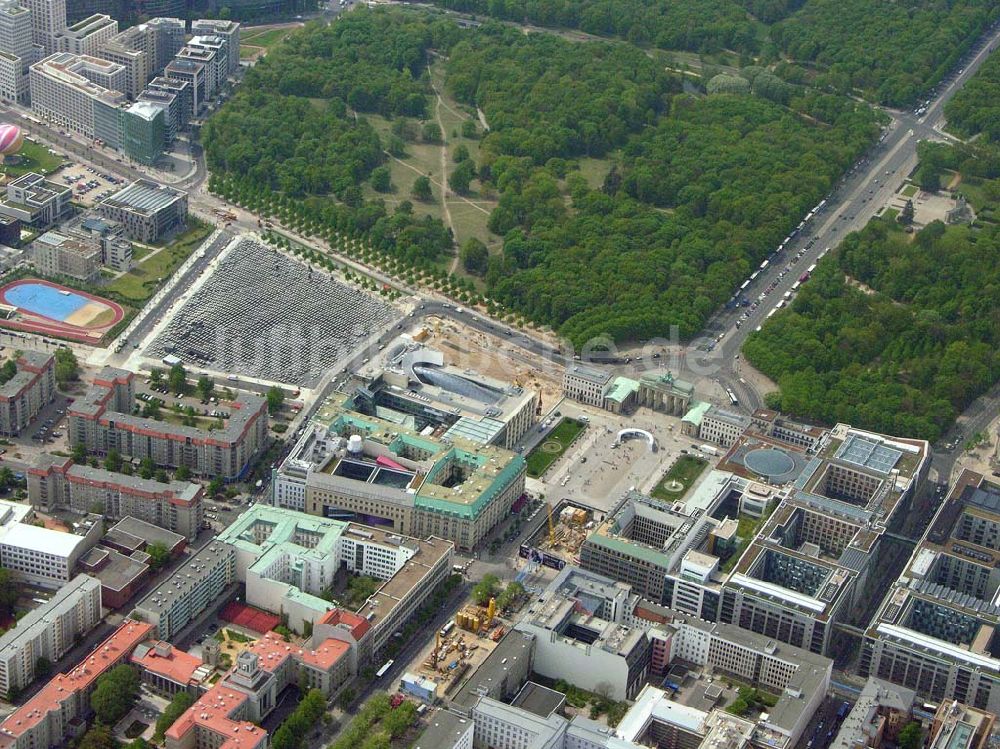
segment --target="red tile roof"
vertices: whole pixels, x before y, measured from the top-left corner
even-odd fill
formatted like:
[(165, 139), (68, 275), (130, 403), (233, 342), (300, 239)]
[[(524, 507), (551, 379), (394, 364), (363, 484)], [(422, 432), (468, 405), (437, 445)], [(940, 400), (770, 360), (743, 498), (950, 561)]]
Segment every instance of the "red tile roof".
[(325, 640), (314, 650), (304, 648), (285, 642), (282, 636), (275, 632), (269, 632), (254, 643), (249, 649), (258, 655), (260, 667), (264, 670), (270, 672), (277, 670), (286, 659), (290, 657), (316, 668), (328, 671), (343, 657), (349, 652), (351, 646), (342, 641), (330, 638)]
[(356, 641), (359, 641), (370, 628), (370, 624), (368, 620), (358, 615), (342, 609), (335, 608), (325, 614), (318, 622), (335, 626), (339, 624), (346, 626), (352, 633)]
[[(176, 648), (165, 642), (150, 642), (148, 649), (140, 656), (141, 648), (135, 651), (130, 658), (131, 662), (146, 670), (182, 685), (186, 685), (191, 682), (197, 669), (202, 666), (202, 661), (198, 658)], [(166, 650), (166, 654), (157, 651)]]
[(20, 736), (35, 727), (51, 712), (58, 711), (71, 695), (87, 689), (104, 672), (124, 661), (138, 644), (148, 638), (153, 628), (151, 624), (126, 619), (114, 633), (76, 666), (68, 672), (55, 676), (31, 699), (0, 723), (0, 736)]
[(295, 656), (305, 664), (328, 672), (342, 658), (346, 656), (351, 646), (340, 640), (328, 638), (319, 645), (315, 650), (300, 649)]
[(246, 694), (220, 682), (198, 699), (166, 732), (167, 738), (179, 741), (191, 730), (208, 730), (224, 738), (218, 749), (255, 749), (266, 744), (267, 732), (262, 728), (247, 721), (234, 720), (231, 716), (241, 707), (248, 698)]

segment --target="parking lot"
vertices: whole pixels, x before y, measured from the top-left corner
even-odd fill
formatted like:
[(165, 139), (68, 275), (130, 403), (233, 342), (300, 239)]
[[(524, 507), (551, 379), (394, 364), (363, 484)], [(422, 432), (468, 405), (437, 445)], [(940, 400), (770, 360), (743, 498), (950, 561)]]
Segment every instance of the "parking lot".
[(74, 201), (87, 206), (93, 206), (125, 186), (126, 180), (111, 174), (104, 173), (94, 167), (73, 163), (54, 173), (50, 178), (56, 182), (72, 188)]

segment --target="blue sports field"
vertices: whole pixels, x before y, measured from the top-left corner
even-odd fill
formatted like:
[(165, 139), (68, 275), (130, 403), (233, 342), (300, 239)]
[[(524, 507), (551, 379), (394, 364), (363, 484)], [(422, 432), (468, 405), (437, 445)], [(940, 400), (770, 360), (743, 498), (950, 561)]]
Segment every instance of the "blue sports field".
[(40, 283), (27, 282), (9, 288), (4, 295), (7, 304), (16, 306), (28, 312), (63, 322), (72, 314), (90, 302), (86, 297), (70, 292), (65, 294), (56, 288)]

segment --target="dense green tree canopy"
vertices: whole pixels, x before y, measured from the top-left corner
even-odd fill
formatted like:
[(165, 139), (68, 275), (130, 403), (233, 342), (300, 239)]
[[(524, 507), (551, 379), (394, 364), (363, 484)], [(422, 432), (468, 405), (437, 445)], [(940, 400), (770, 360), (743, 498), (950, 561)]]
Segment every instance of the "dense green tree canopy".
[(99, 722), (112, 727), (129, 712), (138, 696), (140, 683), (138, 674), (134, 668), (126, 664), (122, 664), (101, 675), (97, 680), (95, 688), (90, 697), (90, 704)]
[(440, 6), (520, 23), (526, 22), (543, 26), (576, 28), (594, 35), (619, 37), (641, 45), (706, 53), (727, 49), (743, 53), (772, 55), (779, 49), (789, 58), (806, 64), (816, 75), (816, 85), (844, 92), (856, 88), (883, 103), (899, 106), (910, 102), (943, 76), (999, 12), (992, 0), (737, 0), (697, 0), (693, 2), (659, 0), (433, 0)]
[(910, 103), (948, 71), (997, 15), (999, 9), (991, 0), (807, 0), (798, 11), (771, 29), (771, 37), (791, 58), (815, 64), (820, 72), (817, 85), (830, 85), (841, 91), (856, 88), (874, 96), (881, 103), (898, 106)]
[(526, 156), (541, 165), (553, 157), (600, 156), (624, 143), (629, 134), (655, 122), (655, 117), (669, 106), (669, 95), (679, 90), (679, 83), (639, 49), (623, 44), (573, 44), (547, 34), (524, 35), (511, 28), (491, 24), (453, 46), (448, 58), (448, 87), (457, 100), (482, 108), (491, 129), (481, 147), (493, 155)]
[(993, 54), (983, 64), (972, 80), (968, 81), (949, 101), (944, 108), (948, 129), (966, 137), (982, 133), (994, 143), (1000, 143), (1000, 56)]
[(565, 210), (554, 175), (542, 168), (531, 173), (523, 164), (498, 161), (493, 165), (495, 183), (506, 185), (490, 226), (505, 236), (503, 262), (487, 274), (492, 296), (559, 330), (577, 346), (603, 334), (617, 340), (665, 336), (675, 324), (682, 336), (692, 336), (712, 313), (822, 195), (878, 131), (871, 110), (835, 97), (802, 97), (795, 105), (826, 121), (814, 125), (792, 111), (755, 97), (719, 95), (705, 99), (683, 96), (674, 99), (671, 115), (631, 139), (625, 146), (620, 168), (609, 174), (603, 191), (591, 190), (570, 176), (573, 211)]
[[(759, 26), (747, 13), (741, 3), (733, 0), (693, 0), (686, 2), (665, 0), (435, 0), (436, 4), (455, 10), (484, 14), (510, 21), (531, 23), (544, 26), (577, 28), (588, 33), (600, 36), (617, 36), (639, 44), (651, 44), (662, 48), (711, 51), (727, 48), (753, 52), (758, 46)], [(762, 0), (781, 4), (787, 0)]]
[(424, 76), (427, 51), (434, 44), (450, 46), (448, 35), (461, 33), (455, 24), (429, 21), (413, 14), (360, 11), (347, 14), (336, 24), (311, 24), (292, 36), (252, 68), (232, 99), (205, 125), (204, 136), (207, 158), (213, 173), (212, 187), (217, 190), (223, 175), (233, 199), (265, 201), (276, 195), (296, 201), (297, 211), (323, 226), (347, 234), (368, 233), (377, 250), (415, 262), (434, 259), (452, 246), (452, 236), (439, 221), (402, 212), (389, 215), (382, 201), (364, 201), (359, 187), (386, 159), (379, 134), (360, 113), (423, 116), (430, 86)]
[(839, 252), (823, 261), (791, 306), (750, 337), (743, 348), (749, 360), (780, 384), (780, 409), (826, 423), (841, 421), (885, 432), (936, 439), (966, 405), (995, 382), (1000, 371), (1000, 316), (995, 301), (1000, 295), (1000, 230), (995, 226), (980, 229), (931, 223), (914, 240), (892, 221), (875, 219), (862, 231), (846, 237)]

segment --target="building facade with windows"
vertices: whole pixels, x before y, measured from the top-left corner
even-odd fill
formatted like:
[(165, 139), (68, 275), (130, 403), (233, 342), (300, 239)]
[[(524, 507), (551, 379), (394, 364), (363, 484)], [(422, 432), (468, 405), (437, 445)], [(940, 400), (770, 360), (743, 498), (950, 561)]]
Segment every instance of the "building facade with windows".
[(726, 410), (713, 405), (708, 408), (702, 415), (698, 435), (699, 439), (719, 444), (725, 447), (731, 446), (750, 425), (752, 421), (747, 416)]
[[(449, 540), (464, 550), (474, 548), (508, 514), (514, 502), (523, 494), (526, 469), (525, 459), (497, 446), (477, 444), (458, 436), (445, 440), (359, 410), (355, 397), (336, 392), (327, 399), (290, 456), (288, 473), (279, 468), (276, 484), (303, 484), (305, 510), (310, 514), (373, 525), (420, 538), (432, 536)], [(275, 488), (276, 496), (285, 489)]]
[(929, 464), (929, 446), (925, 441), (884, 436), (839, 424), (824, 435), (778, 505), (740, 557), (724, 585), (719, 619), (817, 653), (828, 654), (834, 624), (849, 619), (875, 588), (879, 568), (893, 552), (884, 542), (884, 536), (897, 515), (905, 512), (926, 475)]
[(32, 351), (23, 351), (15, 361), (16, 371), (12, 377), (0, 386), (0, 434), (7, 436), (16, 436), (35, 419), (40, 411), (54, 400), (56, 394), (55, 369), (55, 356)]
[(610, 373), (601, 369), (580, 364), (573, 364), (566, 367), (563, 379), (563, 391), (565, 396), (577, 401), (600, 408), (604, 407), (605, 395), (611, 384), (612, 378)]
[(85, 574), (78, 574), (45, 603), (30, 611), (12, 628), (0, 637), (0, 693), (7, 695), (22, 690), (34, 680), (39, 658), (55, 663), (71, 649), (78, 639), (95, 627), (101, 620), (102, 611), (101, 586), (99, 581)]
[(1000, 575), (1000, 485), (971, 470), (964, 470), (939, 509), (896, 583), (891, 587), (865, 634), (860, 671), (914, 690), (922, 697), (936, 701), (957, 701), (977, 709), (1000, 713)]
[[(125, 234), (130, 238), (147, 243), (158, 241), (168, 232), (185, 225), (188, 207), (188, 197), (186, 192), (147, 180), (138, 180), (99, 203), (98, 210), (103, 217), (119, 223), (124, 227)], [(160, 119), (158, 132), (162, 133), (163, 123)]]
[(40, 50), (33, 44), (31, 12), (18, 0), (1, 0), (0, 5), (0, 100), (12, 103), (26, 104), (29, 96), (29, 67), (37, 60)]
[(118, 22), (105, 14), (93, 14), (66, 27), (59, 35), (59, 51), (94, 57), (100, 56), (100, 51), (118, 32)]
[(78, 398), (67, 410), (69, 421), (68, 433), (72, 444), (84, 444), (89, 452), (105, 456), (113, 450), (124, 456), (140, 460), (149, 457), (156, 465), (176, 468), (184, 466), (196, 475), (212, 478), (217, 476), (227, 481), (235, 480), (245, 475), (254, 461), (267, 446), (268, 416), (266, 400), (261, 397), (241, 392), (231, 404), (231, 415), (223, 428), (212, 431), (193, 427), (182, 426), (131, 415), (134, 398), (133, 372), (107, 367), (99, 374), (85, 396)]
[(127, 88), (127, 76), (125, 68), (117, 63), (91, 56), (60, 52), (31, 65), (29, 79), (32, 111), (38, 116), (88, 139), (101, 138), (107, 141), (106, 128), (102, 129), (101, 119), (108, 110), (116, 110), (127, 101), (122, 91)]
[(119, 664), (124, 663), (137, 645), (149, 637), (152, 629), (148, 623), (125, 619), (110, 637), (96, 647), (93, 652), (67, 672), (56, 675), (42, 689), (0, 722), (0, 749), (54, 749), (83, 734), (91, 715), (90, 698), (99, 678)]
[(89, 512), (99, 506), (103, 515), (110, 520), (133, 517), (181, 535), (193, 541), (199, 533), (204, 516), (203, 503), (204, 489), (198, 484), (180, 481), (161, 482), (111, 471), (82, 464), (74, 464), (72, 459), (42, 453), (27, 473), (29, 503), (49, 513), (69, 508), (78, 512)]
[(6, 186), (6, 198), (0, 201), (0, 214), (17, 220), (37, 230), (45, 230), (68, 215), (72, 210), (72, 189), (47, 180), (41, 174), (29, 172), (8, 182)]

